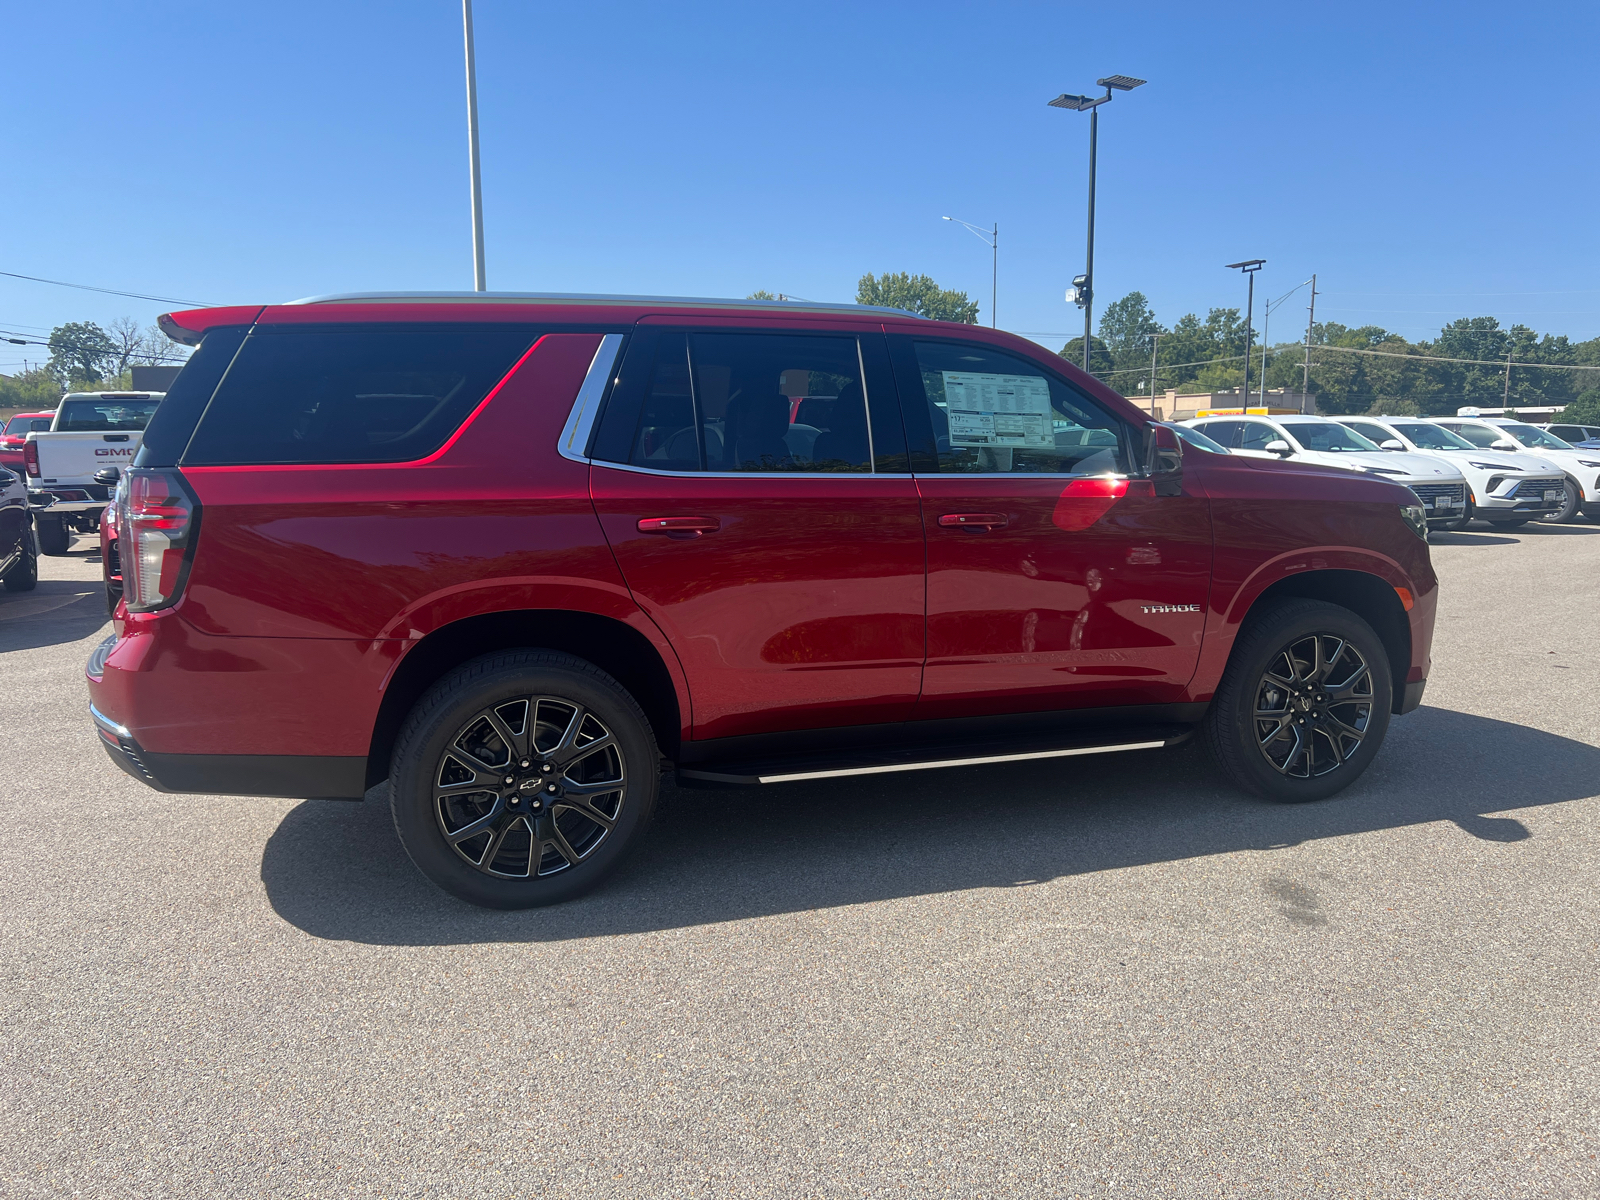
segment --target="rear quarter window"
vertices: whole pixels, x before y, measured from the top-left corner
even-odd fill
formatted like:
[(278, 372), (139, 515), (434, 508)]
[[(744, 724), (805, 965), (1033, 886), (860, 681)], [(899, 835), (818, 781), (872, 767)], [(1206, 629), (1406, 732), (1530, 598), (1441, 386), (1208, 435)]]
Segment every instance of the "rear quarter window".
[(537, 332), (523, 328), (484, 330), (390, 329), (278, 329), (258, 327), (245, 339), (202, 416), (183, 458), (184, 465), (227, 465), (403, 462), (423, 458), (439, 448), (537, 339)]

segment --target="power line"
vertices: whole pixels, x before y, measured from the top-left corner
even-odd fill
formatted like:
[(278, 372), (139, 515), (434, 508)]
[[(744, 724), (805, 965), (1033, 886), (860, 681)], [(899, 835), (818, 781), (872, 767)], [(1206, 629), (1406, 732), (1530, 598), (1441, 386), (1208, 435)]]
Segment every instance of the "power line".
[(0, 270), (0, 275), (13, 278), (100, 293), (110, 294), (162, 303), (168, 303), (198, 307), (211, 307), (208, 303), (189, 300), (155, 296), (93, 286), (41, 278)]
[[(1507, 366), (1507, 360), (1474, 360), (1428, 355), (1405, 354), (1327, 345), (1313, 345), (1312, 351), (1326, 351), (1405, 359), (1418, 362), (1451, 363), (1471, 365), (1481, 365), (1503, 368)], [(1600, 365), (1584, 365), (1526, 362), (1511, 361), (1510, 366), (1543, 369), (1589, 370), (1594, 371), (1600, 370)]]

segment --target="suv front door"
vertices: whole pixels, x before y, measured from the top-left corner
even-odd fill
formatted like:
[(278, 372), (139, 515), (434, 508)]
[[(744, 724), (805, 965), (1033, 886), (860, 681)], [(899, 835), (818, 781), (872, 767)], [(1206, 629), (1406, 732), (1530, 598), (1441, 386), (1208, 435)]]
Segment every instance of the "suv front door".
[(920, 509), (881, 331), (750, 331), (739, 327), (671, 329), (644, 324), (635, 332), (596, 437), (590, 488), (602, 525), (632, 594), (676, 648), (690, 689), (695, 740), (907, 719), (918, 694), (924, 651), (925, 554)]
[(894, 335), (890, 345), (914, 454), (928, 545), (928, 659), (916, 714), (920, 719), (1181, 702), (1197, 664), (1211, 574), (1212, 540), (1208, 502), (1191, 479), (1180, 495), (1158, 496), (1149, 480), (1134, 477), (1135, 432), (1065, 380), (1029, 361), (981, 343)]

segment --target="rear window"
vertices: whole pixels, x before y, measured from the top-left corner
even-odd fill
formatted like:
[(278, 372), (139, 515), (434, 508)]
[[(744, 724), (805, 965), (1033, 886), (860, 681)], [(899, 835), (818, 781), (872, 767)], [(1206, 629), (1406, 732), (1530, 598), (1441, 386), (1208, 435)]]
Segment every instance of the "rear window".
[(142, 431), (160, 404), (158, 399), (88, 399), (64, 400), (60, 408), (56, 424), (56, 432), (91, 432)]
[(183, 458), (185, 465), (221, 465), (402, 462), (423, 458), (439, 448), (533, 343), (538, 334), (526, 329), (475, 330), (257, 329), (244, 341), (204, 414)]

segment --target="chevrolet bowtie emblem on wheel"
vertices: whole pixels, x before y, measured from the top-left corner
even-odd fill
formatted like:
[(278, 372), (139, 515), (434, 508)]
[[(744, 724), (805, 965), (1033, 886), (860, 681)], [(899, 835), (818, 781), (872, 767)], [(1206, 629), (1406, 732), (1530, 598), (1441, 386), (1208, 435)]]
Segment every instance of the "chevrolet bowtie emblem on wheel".
[(1189, 604), (1185, 605), (1147, 605), (1141, 607), (1144, 614), (1159, 614), (1176, 613), (1199, 612), (1201, 607), (1197, 604)]

